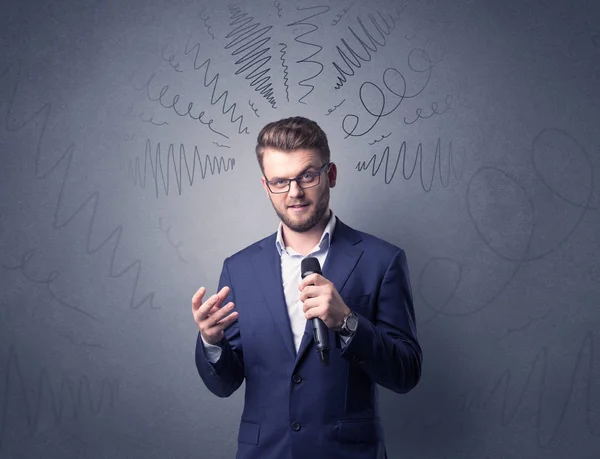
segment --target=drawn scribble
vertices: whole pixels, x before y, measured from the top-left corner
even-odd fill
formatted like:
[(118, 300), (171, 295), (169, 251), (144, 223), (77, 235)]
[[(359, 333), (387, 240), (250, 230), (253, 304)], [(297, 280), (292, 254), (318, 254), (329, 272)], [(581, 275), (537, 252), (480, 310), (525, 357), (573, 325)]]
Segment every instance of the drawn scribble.
[(169, 85), (164, 85), (161, 89), (158, 97), (153, 97), (150, 93), (150, 86), (156, 74), (153, 72), (144, 86), (140, 87), (135, 87), (135, 90), (144, 91), (146, 96), (149, 100), (154, 102), (158, 101), (163, 108), (172, 109), (179, 117), (187, 117), (198, 121), (202, 124), (207, 126), (213, 132), (225, 138), (229, 139), (229, 136), (213, 128), (212, 125), (214, 121), (211, 117), (207, 122), (202, 119), (206, 113), (203, 109), (198, 115), (192, 115), (192, 109), (194, 106), (194, 102), (188, 102), (187, 107), (187, 111), (180, 112), (176, 106), (180, 99), (180, 94), (176, 94), (174, 95), (170, 104), (165, 104), (163, 98), (169, 90)]
[(248, 102), (248, 103), (252, 110), (254, 114), (258, 117), (260, 117), (258, 113), (258, 108), (257, 110), (254, 106), (254, 103), (251, 103), (250, 99)]
[(384, 135), (382, 134), (380, 138), (373, 141), (374, 142), (369, 142), (369, 145), (374, 145), (374, 144), (379, 142), (388, 137), (391, 135), (391, 132), (386, 135)]
[(551, 312), (551, 310), (547, 310), (545, 313), (538, 317), (528, 317), (528, 318), (527, 322), (523, 325), (519, 327), (509, 327), (503, 337), (504, 338), (508, 337), (511, 333), (523, 331), (536, 322), (542, 320), (548, 316)]
[(144, 122), (148, 122), (156, 126), (168, 125), (168, 122), (164, 121), (160, 123), (158, 123), (154, 122), (153, 117), (149, 117), (148, 119), (144, 119), (143, 114), (140, 114), (139, 118)]
[(446, 174), (442, 173), (442, 157), (441, 138), (437, 139), (434, 161), (429, 179), (426, 178), (423, 166), (423, 148), (422, 143), (419, 143), (413, 164), (411, 170), (407, 163), (407, 143), (403, 140), (394, 164), (390, 165), (390, 146), (386, 147), (380, 157), (377, 164), (377, 154), (374, 154), (368, 162), (362, 161), (357, 163), (355, 169), (359, 171), (364, 171), (370, 168), (372, 176), (376, 176), (379, 172), (382, 165), (384, 165), (383, 174), (384, 182), (389, 185), (394, 178), (401, 158), (402, 158), (402, 175), (405, 180), (410, 180), (415, 172), (418, 164), (419, 168), (419, 176), (422, 189), (428, 193), (432, 188), (437, 168), (437, 170), (442, 187), (447, 188), (449, 185), (451, 174), (459, 181), (462, 176), (462, 171), (457, 171), (454, 159), (454, 154), (451, 140), (449, 143), (447, 151), (448, 163)]
[[(535, 218), (538, 213), (533, 199), (528, 192), (525, 183), (500, 168), (491, 166), (482, 166), (470, 177), (466, 191), (467, 214), (480, 239), (491, 252), (501, 259), (513, 264), (506, 278), (500, 281), (498, 287), (488, 293), (488, 298), (484, 299), (479, 298), (471, 304), (466, 305), (461, 301), (462, 310), (451, 310), (448, 306), (459, 289), (461, 278), (456, 279), (456, 284), (446, 301), (439, 305), (429, 301), (421, 289), (425, 275), (425, 268), (417, 285), (424, 305), (433, 310), (433, 315), (421, 321), (424, 326), (440, 316), (453, 317), (465, 317), (476, 313), (490, 306), (498, 300), (527, 262), (537, 261), (551, 254), (561, 247), (574, 233), (580, 226), (588, 212), (595, 209), (590, 205), (595, 187), (594, 167), (586, 150), (574, 137), (561, 129), (543, 129), (535, 137), (532, 143), (531, 154), (532, 165), (539, 182), (559, 200), (581, 210), (580, 214), (569, 222), (569, 226), (559, 240), (555, 241), (546, 248), (533, 251), (536, 230), (539, 234), (540, 225)], [(474, 200), (491, 181), (500, 182), (503, 190), (512, 189), (518, 200), (524, 205), (520, 212), (528, 216), (529, 224), (525, 232), (522, 221), (519, 225), (518, 240), (511, 234), (511, 244), (503, 244), (486, 233), (479, 220), (483, 218), (489, 219), (489, 214), (494, 211), (494, 206), (487, 205), (484, 213), (473, 211)], [(562, 146), (566, 144), (579, 156), (578, 160), (583, 160), (586, 165), (580, 169), (589, 175), (585, 196), (579, 201), (567, 196), (540, 171), (540, 157), (541, 145)], [(579, 177), (576, 183), (581, 184), (586, 182)], [(481, 187), (475, 186), (481, 182)], [(510, 254), (506, 251), (516, 251)], [(460, 268), (460, 263), (455, 262)]]
[[(360, 37), (351, 26), (347, 26), (351, 33), (356, 39), (366, 55), (362, 55), (349, 45), (345, 39), (341, 39), (341, 43), (346, 49), (345, 51), (338, 45), (336, 49), (346, 68), (342, 68), (337, 62), (332, 62), (333, 66), (338, 73), (335, 89), (340, 89), (347, 80), (347, 78), (355, 75), (355, 68), (362, 68), (361, 62), (369, 62), (372, 58), (372, 53), (376, 53), (387, 44), (386, 36), (389, 36), (396, 27), (396, 21), (399, 19), (388, 14), (390, 24), (379, 11), (378, 14), (383, 25), (379, 23), (373, 14), (369, 13), (368, 16), (376, 32), (369, 31), (359, 16), (357, 19), (358, 23), (363, 32), (366, 39)], [(379, 35), (378, 39), (373, 36), (373, 34)], [(370, 41), (369, 45), (365, 40)]]
[[(554, 426), (551, 428), (550, 417), (545, 415), (546, 409), (555, 404), (548, 400), (548, 389), (553, 380), (548, 374), (549, 369), (557, 367), (549, 362), (549, 351), (547, 346), (543, 346), (538, 350), (529, 367), (523, 388), (519, 392), (514, 388), (513, 376), (516, 372), (509, 368), (504, 371), (496, 381), (492, 383), (490, 389), (479, 388), (471, 393), (461, 395), (458, 401), (458, 413), (468, 414), (478, 411), (489, 411), (492, 405), (497, 406), (495, 402), (500, 399), (500, 421), (503, 426), (511, 425), (520, 411), (529, 409), (525, 404), (532, 401), (535, 405), (535, 432), (538, 445), (543, 448), (550, 446), (557, 439), (560, 429), (565, 422), (567, 413), (576, 413), (581, 416), (590, 434), (595, 437), (600, 436), (600, 430), (592, 424), (594, 400), (591, 394), (598, 394), (599, 390), (594, 388), (595, 372), (594, 365), (598, 365), (598, 360), (594, 358), (595, 344), (596, 337), (594, 331), (588, 331), (584, 338), (573, 361), (573, 370), (570, 375), (566, 399), (560, 403), (560, 413)], [(586, 386), (583, 392), (585, 399), (583, 410), (574, 410), (570, 409), (577, 395), (575, 391), (582, 383)], [(512, 400), (512, 393), (517, 393), (516, 400)]]
[(180, 241), (176, 242), (172, 241), (170, 234), (172, 227), (170, 224), (167, 229), (163, 227), (163, 218), (159, 216), (159, 227), (160, 231), (164, 233), (169, 244), (175, 249), (178, 259), (185, 263), (189, 262), (180, 254), (180, 249), (184, 243)]
[(231, 148), (230, 146), (226, 145), (220, 144), (217, 142), (213, 141), (212, 143), (218, 147), (221, 148)]
[[(353, 114), (349, 114), (344, 117), (342, 121), (342, 128), (346, 135), (345, 138), (350, 136), (357, 137), (363, 136), (370, 132), (377, 124), (381, 118), (385, 117), (393, 113), (402, 103), (406, 99), (411, 99), (420, 95), (429, 84), (434, 65), (429, 59), (424, 50), (420, 49), (414, 49), (409, 53), (408, 64), (413, 73), (426, 73), (425, 81), (419, 89), (411, 94), (407, 94), (407, 82), (405, 77), (400, 71), (395, 68), (388, 68), (384, 71), (382, 76), (383, 84), (389, 93), (398, 98), (396, 104), (386, 112), (387, 101), (385, 92), (377, 85), (371, 81), (367, 81), (362, 84), (359, 89), (359, 96), (362, 106), (371, 118), (371, 125), (363, 131), (357, 133), (356, 131), (361, 123), (360, 116)], [(425, 69), (416, 68), (412, 61), (414, 53), (421, 53), (421, 56), (427, 61), (428, 65)], [(377, 92), (379, 97), (374, 97), (373, 90), (366, 94), (369, 88), (373, 88)], [(354, 124), (350, 127), (346, 126), (349, 120), (353, 120)], [(399, 87), (395, 86), (399, 82), (401, 83)]]
[[(207, 174), (213, 175), (232, 170), (236, 159), (205, 155), (203, 163), (198, 147), (194, 146), (193, 158), (190, 165), (184, 144), (180, 144), (179, 149), (178, 161), (177, 162), (174, 144), (169, 144), (166, 158), (163, 163), (161, 144), (157, 143), (153, 154), (151, 140), (147, 139), (143, 163), (143, 170), (141, 169), (140, 158), (136, 156), (134, 160), (129, 160), (128, 178), (133, 180), (134, 187), (139, 185), (143, 190), (146, 186), (149, 162), (155, 187), (156, 197), (159, 198), (159, 183), (161, 183), (165, 196), (169, 196), (171, 176), (176, 180), (179, 196), (182, 192), (182, 177), (184, 168), (186, 170), (189, 187), (193, 185), (198, 175), (196, 165), (200, 168), (200, 177), (203, 181)], [(166, 162), (166, 174), (165, 169), (164, 162)]]
[(282, 47), (280, 51), (281, 55), (280, 58), (282, 66), (284, 70), (284, 83), (286, 94), (286, 99), (288, 102), (290, 101), (289, 96), (288, 72), (289, 67), (286, 64), (285, 58), (284, 57), (286, 53), (285, 49), (287, 48), (287, 45), (283, 43), (279, 43), (279, 46), (283, 46)]
[[(64, 172), (53, 215), (52, 228), (56, 230), (64, 228), (73, 222), (79, 214), (90, 215), (87, 229), (85, 249), (87, 255), (96, 254), (112, 241), (112, 247), (110, 251), (109, 274), (110, 278), (119, 278), (127, 274), (131, 271), (134, 276), (129, 306), (134, 310), (148, 303), (151, 308), (159, 309), (153, 305), (155, 293), (151, 291), (140, 300), (137, 299), (138, 286), (142, 273), (142, 261), (138, 259), (132, 262), (127, 266), (119, 270), (116, 267), (116, 259), (121, 256), (121, 240), (123, 231), (123, 225), (116, 226), (106, 238), (95, 246), (92, 242), (92, 234), (97, 234), (96, 221), (100, 206), (102, 202), (100, 191), (95, 191), (88, 195), (74, 212), (61, 220), (59, 216), (69, 213), (64, 208), (63, 201), (71, 196), (66, 196), (65, 189), (70, 177), (71, 164), (75, 155), (75, 145), (71, 144), (47, 170), (42, 173), (40, 165), (45, 152), (43, 148), (47, 129), (52, 111), (52, 103), (46, 103), (27, 118), (19, 123), (15, 121), (17, 117), (13, 112), (21, 81), (22, 63), (18, 61), (5, 69), (0, 75), (0, 91), (5, 90), (10, 94), (4, 128), (9, 132), (17, 132), (30, 125), (39, 126), (39, 135), (37, 139), (34, 164), (34, 171), (36, 179), (44, 179), (63, 168)], [(3, 80), (9, 78), (11, 70), (16, 73), (14, 85), (5, 84)], [(56, 281), (56, 274), (51, 274), (47, 280)], [(56, 149), (52, 149), (53, 156)]]
[(314, 85), (305, 83), (319, 76), (323, 71), (324, 66), (321, 62), (311, 59), (319, 53), (324, 48), (321, 46), (311, 42), (301, 40), (302, 37), (313, 33), (319, 29), (319, 26), (310, 22), (305, 22), (322, 14), (326, 13), (330, 10), (330, 6), (315, 6), (311, 7), (297, 7), (297, 11), (317, 10), (318, 12), (309, 15), (299, 20), (286, 25), (289, 27), (293, 27), (298, 25), (307, 26), (312, 29), (299, 35), (294, 38), (295, 41), (302, 44), (313, 47), (318, 48), (318, 50), (303, 59), (296, 61), (297, 64), (303, 63), (307, 64), (311, 63), (319, 66), (318, 72), (310, 77), (300, 81), (298, 84), (301, 86), (310, 88), (297, 102), (305, 104), (307, 103), (303, 101), (314, 89)]
[(428, 119), (436, 115), (441, 115), (447, 112), (452, 106), (452, 102), (453, 98), (451, 94), (448, 94), (445, 99), (445, 107), (439, 111), (437, 102), (432, 102), (431, 107), (431, 112), (423, 114), (423, 108), (417, 108), (415, 112), (417, 117), (411, 120), (404, 116), (404, 123), (409, 125), (414, 123), (420, 119)]
[(60, 271), (56, 270), (51, 271), (46, 278), (41, 278), (34, 276), (29, 268), (32, 260), (36, 254), (36, 249), (31, 249), (26, 251), (22, 254), (20, 262), (17, 264), (4, 264), (0, 265), (4, 270), (20, 271), (23, 277), (33, 284), (45, 286), (50, 297), (61, 306), (85, 316), (95, 321), (101, 322), (101, 319), (90, 312), (80, 307), (71, 304), (62, 298), (53, 290), (52, 285), (61, 275)]
[(235, 73), (237, 75), (249, 72), (245, 77), (246, 80), (251, 80), (250, 85), (266, 99), (272, 108), (277, 108), (270, 75), (270, 68), (263, 68), (271, 59), (271, 55), (267, 54), (271, 48), (265, 46), (271, 40), (271, 36), (264, 36), (272, 29), (272, 25), (259, 28), (262, 24), (254, 21), (253, 17), (244, 12), (238, 7), (229, 6), (231, 22), (228, 24), (235, 27), (226, 35), (226, 39), (231, 39), (225, 46), (226, 51), (232, 48), (231, 56), (243, 55), (235, 62), (236, 67), (242, 65)]
[(275, 0), (273, 3), (273, 4), (277, 9), (277, 13), (279, 18), (283, 17), (282, 16), (282, 11), (281, 2), (277, 0)]
[(342, 12), (337, 14), (333, 21), (331, 22), (331, 26), (333, 26), (337, 25), (340, 21), (347, 13), (351, 8), (353, 5), (352, 3), (350, 6), (343, 9), (342, 8)]
[(210, 101), (211, 105), (215, 105), (222, 99), (221, 113), (224, 115), (230, 112), (230, 123), (238, 123), (238, 134), (249, 134), (248, 127), (243, 125), (244, 119), (242, 114), (234, 118), (237, 104), (233, 103), (226, 109), (228, 90), (223, 91), (215, 100), (215, 94), (217, 90), (220, 74), (216, 73), (214, 77), (209, 81), (207, 82), (211, 60), (208, 58), (202, 63), (198, 65), (200, 48), (200, 43), (198, 42), (191, 47), (189, 45), (191, 34), (186, 43), (184, 53), (186, 55), (191, 54), (195, 49), (195, 53), (193, 66), (195, 70), (199, 70), (204, 67), (203, 85), (206, 88), (212, 85), (212, 92)]
[(208, 34), (210, 35), (212, 40), (215, 40), (215, 36), (211, 31), (211, 27), (208, 23), (208, 21), (210, 18), (210, 16), (203, 17), (205, 16), (202, 14), (200, 14), (200, 18), (204, 21), (204, 24)]
[(166, 50), (167, 46), (166, 44), (161, 51), (161, 55), (162, 59), (168, 63), (174, 70), (180, 73), (184, 71), (179, 69), (179, 62), (175, 63), (175, 65), (174, 66), (175, 55), (171, 54), (170, 56), (166, 57), (165, 58), (164, 51)]
[(345, 102), (346, 98), (339, 103), (340, 104), (335, 105), (333, 109), (330, 108), (325, 115), (326, 116), (330, 115), (333, 111), (334, 111)]
[[(85, 373), (75, 380), (63, 373), (58, 383), (52, 384), (56, 377), (51, 376), (52, 371), (45, 366), (41, 369), (35, 381), (26, 381), (21, 369), (21, 364), (14, 345), (10, 345), (8, 352), (8, 360), (4, 376), (4, 393), (0, 400), (0, 451), (2, 448), (4, 435), (8, 428), (11, 419), (8, 415), (9, 404), (14, 404), (18, 399), (20, 409), (24, 413), (27, 424), (27, 430), (30, 436), (35, 436), (38, 430), (38, 425), (42, 416), (45, 420), (50, 416), (55, 426), (59, 426), (63, 421), (78, 420), (84, 415), (97, 415), (109, 409), (114, 409), (119, 396), (120, 381), (114, 378), (102, 378), (97, 384), (93, 384)], [(43, 412), (50, 406), (49, 413)]]

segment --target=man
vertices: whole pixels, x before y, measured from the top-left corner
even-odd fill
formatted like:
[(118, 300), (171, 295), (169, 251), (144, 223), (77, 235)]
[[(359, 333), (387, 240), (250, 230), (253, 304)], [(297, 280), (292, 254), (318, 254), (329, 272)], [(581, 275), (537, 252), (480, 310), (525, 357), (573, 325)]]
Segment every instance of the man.
[[(224, 260), (218, 293), (204, 301), (205, 288), (201, 287), (192, 298), (192, 311), (199, 328), (195, 357), (198, 372), (208, 389), (219, 397), (229, 397), (245, 381), (245, 401), (238, 437), (237, 459), (378, 459), (387, 457), (379, 415), (377, 384), (399, 393), (406, 393), (416, 387), (421, 375), (422, 352), (418, 343), (409, 275), (404, 251), (375, 237), (352, 229), (335, 216), (329, 208), (330, 189), (336, 185), (337, 167), (332, 163), (326, 135), (315, 122), (297, 116), (267, 124), (258, 135), (256, 153), (263, 174), (262, 185), (281, 221), (278, 231)], [(331, 347), (328, 365), (323, 364), (315, 348), (311, 320), (316, 316), (327, 326)], [(317, 257), (323, 274), (314, 273), (301, 280), (301, 261), (306, 256)]]

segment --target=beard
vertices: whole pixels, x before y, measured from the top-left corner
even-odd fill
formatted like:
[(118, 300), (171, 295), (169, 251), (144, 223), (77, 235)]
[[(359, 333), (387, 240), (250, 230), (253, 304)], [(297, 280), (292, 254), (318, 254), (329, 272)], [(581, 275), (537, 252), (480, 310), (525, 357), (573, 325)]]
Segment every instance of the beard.
[[(300, 233), (307, 232), (316, 226), (324, 217), (328, 209), (330, 191), (327, 187), (322, 196), (320, 196), (316, 204), (316, 207), (312, 213), (308, 215), (295, 218), (290, 218), (286, 212), (287, 205), (285, 205), (283, 210), (276, 207), (271, 199), (271, 202), (275, 211), (282, 222), (293, 231)], [(312, 204), (308, 201), (303, 201), (297, 204), (303, 203)]]

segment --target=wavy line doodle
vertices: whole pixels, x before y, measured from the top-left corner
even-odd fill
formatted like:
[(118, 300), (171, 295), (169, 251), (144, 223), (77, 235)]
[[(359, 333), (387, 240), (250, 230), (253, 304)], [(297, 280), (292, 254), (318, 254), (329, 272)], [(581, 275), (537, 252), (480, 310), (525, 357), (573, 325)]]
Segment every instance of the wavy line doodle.
[[(43, 144), (46, 134), (52, 109), (52, 103), (46, 103), (21, 123), (17, 124), (13, 112), (21, 80), (22, 63), (19, 61), (9, 66), (0, 75), (0, 88), (7, 88), (11, 85), (2, 84), (3, 79), (8, 78), (12, 69), (16, 68), (16, 74), (15, 82), (10, 93), (5, 123), (5, 129), (9, 132), (17, 132), (31, 124), (40, 126), (35, 152), (34, 171), (36, 179), (45, 179), (62, 165), (64, 172), (53, 215), (52, 226), (54, 230), (65, 228), (81, 213), (87, 214), (91, 213), (87, 229), (85, 248), (86, 254), (91, 255), (98, 253), (113, 240), (108, 272), (111, 279), (119, 278), (132, 271), (134, 278), (129, 305), (131, 309), (136, 309), (147, 303), (154, 309), (159, 309), (153, 305), (155, 293), (151, 292), (144, 296), (141, 300), (137, 300), (138, 285), (142, 274), (142, 260), (136, 259), (127, 266), (119, 270), (115, 267), (117, 256), (120, 252), (123, 225), (116, 226), (104, 240), (95, 246), (92, 243), (92, 235), (101, 202), (101, 195), (98, 190), (88, 195), (75, 211), (61, 221), (58, 215), (65, 214), (63, 203), (66, 185), (69, 180), (71, 167), (75, 152), (75, 145), (71, 144), (49, 168), (46, 172), (40, 172), (43, 153)], [(36, 122), (39, 118), (41, 122)]]
[[(592, 393), (599, 394), (592, 390), (594, 379), (594, 364), (598, 363), (594, 358), (594, 345), (595, 337), (593, 331), (589, 331), (585, 336), (577, 353), (572, 374), (571, 373), (567, 399), (561, 404), (560, 414), (553, 428), (547, 429), (551, 432), (546, 439), (542, 439), (543, 433), (542, 423), (548, 425), (547, 417), (544, 416), (546, 403), (544, 396), (549, 385), (547, 373), (551, 367), (548, 356), (549, 352), (546, 346), (540, 348), (536, 354), (530, 367), (522, 390), (511, 408), (510, 396), (513, 377), (513, 371), (509, 368), (495, 381), (484, 399), (482, 388), (477, 389), (474, 393), (461, 396), (458, 402), (459, 411), (466, 414), (476, 410), (486, 410), (491, 402), (498, 396), (501, 401), (500, 418), (503, 426), (507, 426), (512, 423), (522, 406), (527, 402), (533, 400), (536, 405), (535, 422), (535, 429), (537, 441), (540, 447), (548, 447), (556, 440), (560, 428), (564, 423), (573, 398), (579, 372), (583, 369), (587, 370), (586, 385), (585, 422), (590, 434), (596, 437), (600, 436), (600, 429), (596, 430), (592, 422)], [(534, 382), (534, 375), (539, 375), (539, 383)], [(533, 393), (537, 393), (537, 399), (532, 397)], [(524, 397), (530, 391), (530, 397)], [(589, 354), (586, 362), (586, 354)]]
[(374, 145), (376, 143), (380, 142), (384, 139), (390, 136), (391, 134), (391, 132), (386, 135), (384, 135), (382, 134), (379, 139), (374, 140), (373, 142), (369, 142), (369, 145)]
[(311, 84), (306, 84), (306, 82), (312, 80), (318, 76), (323, 72), (324, 67), (322, 63), (311, 59), (318, 54), (319, 54), (323, 47), (314, 43), (300, 40), (300, 38), (313, 33), (319, 30), (319, 26), (310, 22), (305, 22), (322, 14), (326, 13), (330, 10), (330, 6), (314, 6), (312, 7), (304, 7), (306, 8), (297, 7), (297, 11), (316, 10), (322, 10), (313, 14), (312, 14), (292, 23), (286, 25), (289, 27), (293, 27), (298, 25), (307, 26), (312, 30), (302, 33), (294, 38), (295, 41), (309, 46), (318, 48), (319, 49), (307, 57), (295, 62), (298, 64), (302, 63), (306, 64), (311, 63), (318, 65), (320, 68), (316, 74), (299, 82), (299, 86), (308, 87), (310, 88), (297, 102), (305, 104), (307, 103), (302, 101), (314, 90), (314, 86)]
[[(149, 162), (154, 180), (157, 199), (159, 195), (159, 171), (165, 196), (169, 195), (171, 175), (174, 174), (179, 195), (182, 195), (182, 177), (184, 168), (186, 169), (189, 186), (193, 186), (196, 175), (196, 165), (200, 166), (200, 176), (203, 180), (209, 172), (212, 175), (219, 174), (234, 169), (236, 159), (205, 155), (204, 164), (197, 146), (194, 147), (191, 171), (184, 144), (179, 145), (179, 160), (177, 165), (174, 143), (169, 145), (166, 161), (166, 175), (164, 171), (161, 150), (161, 144), (157, 142), (153, 159), (152, 145), (148, 138), (145, 149), (143, 171), (140, 168), (140, 158), (136, 157), (129, 161), (128, 178), (133, 180), (134, 187), (139, 185), (143, 190), (146, 186)], [(171, 165), (174, 171), (171, 172)]]
[(333, 109), (330, 108), (325, 115), (326, 116), (330, 115), (333, 111), (334, 111), (345, 102), (346, 99), (343, 99), (339, 104), (335, 105)]
[(172, 241), (170, 234), (173, 225), (169, 225), (167, 228), (163, 228), (163, 218), (159, 216), (159, 230), (164, 233), (169, 244), (174, 248), (176, 253), (179, 260), (185, 263), (189, 262), (181, 255), (180, 250), (184, 243), (181, 241), (176, 242)]
[(158, 123), (153, 120), (153, 117), (149, 117), (148, 119), (145, 119), (141, 116), (144, 114), (140, 114), (139, 117), (140, 120), (144, 122), (150, 123), (156, 126), (168, 125), (169, 123), (165, 121)]
[(205, 67), (203, 79), (203, 84), (205, 88), (207, 88), (212, 85), (213, 87), (210, 101), (211, 105), (215, 105), (219, 100), (223, 99), (221, 110), (223, 115), (231, 111), (230, 120), (231, 123), (239, 122), (238, 129), (238, 134), (249, 134), (247, 126), (243, 126), (243, 115), (240, 115), (234, 118), (237, 105), (234, 101), (226, 110), (227, 98), (229, 94), (227, 90), (223, 91), (219, 97), (215, 100), (215, 94), (219, 80), (220, 75), (218, 72), (208, 83), (207, 80), (211, 61), (208, 57), (202, 64), (197, 65), (199, 57), (200, 47), (200, 43), (198, 42), (190, 48), (189, 45), (191, 35), (189, 36), (185, 46), (184, 53), (186, 56), (196, 50), (193, 65), (195, 71)]
[(217, 142), (213, 141), (212, 143), (218, 147), (221, 148), (226, 148), (230, 149), (231, 147), (227, 145), (221, 144), (220, 144)]
[(204, 24), (208, 34), (210, 35), (212, 40), (215, 40), (215, 36), (211, 31), (211, 27), (208, 23), (208, 21), (210, 18), (210, 16), (203, 17), (205, 16), (202, 14), (200, 14), (200, 18), (204, 21)]
[(282, 11), (281, 2), (277, 0), (274, 0), (273, 4), (277, 9), (277, 13), (279, 18), (283, 17), (282, 16)]
[(252, 110), (255, 115), (260, 118), (260, 115), (258, 113), (258, 109), (255, 108), (253, 103), (249, 100), (248, 103)]
[(176, 94), (173, 96), (171, 104), (165, 104), (163, 98), (168, 92), (170, 88), (169, 85), (165, 85), (161, 88), (160, 93), (157, 97), (153, 97), (150, 93), (150, 85), (156, 74), (152, 73), (144, 86), (140, 87), (133, 86), (137, 90), (145, 92), (146, 96), (149, 100), (154, 102), (158, 101), (163, 108), (172, 109), (175, 113), (177, 115), (181, 117), (188, 117), (199, 122), (203, 125), (207, 126), (213, 132), (225, 138), (229, 139), (229, 136), (213, 128), (212, 125), (214, 121), (212, 118), (207, 121), (202, 120), (205, 114), (206, 114), (204, 110), (200, 111), (197, 115), (193, 115), (191, 112), (195, 102), (189, 102), (187, 106), (187, 111), (181, 113), (176, 106), (180, 99), (180, 94)]
[(281, 51), (280, 49), (281, 57), (280, 55), (281, 64), (284, 70), (284, 83), (286, 94), (286, 99), (288, 102), (290, 101), (289, 96), (288, 72), (289, 67), (286, 64), (285, 57), (284, 57), (286, 53), (285, 49), (287, 48), (287, 45), (283, 43), (279, 43), (279, 46), (282, 46)]
[(0, 265), (3, 269), (17, 271), (21, 271), (21, 274), (31, 283), (39, 285), (45, 285), (50, 296), (60, 305), (72, 311), (74, 311), (87, 317), (95, 321), (101, 322), (101, 319), (97, 317), (93, 314), (60, 298), (56, 292), (55, 293), (51, 286), (60, 276), (61, 272), (57, 270), (52, 270), (45, 280), (35, 277), (30, 273), (28, 268), (31, 261), (35, 255), (37, 249), (30, 249), (23, 253), (19, 264), (11, 265)]
[(347, 70), (342, 68), (336, 62), (332, 62), (333, 66), (338, 73), (337, 80), (334, 89), (340, 89), (347, 81), (347, 77), (355, 76), (355, 71), (352, 67), (361, 69), (362, 65), (360, 61), (367, 62), (371, 61), (372, 57), (371, 53), (376, 53), (387, 44), (386, 36), (389, 36), (396, 27), (396, 21), (400, 18), (394, 18), (392, 15), (388, 14), (391, 21), (391, 26), (386, 20), (380, 12), (378, 12), (384, 27), (379, 24), (373, 14), (369, 13), (368, 16), (372, 24), (380, 35), (382, 41), (378, 41), (366, 27), (361, 18), (357, 17), (358, 23), (370, 43), (370, 45), (360, 38), (351, 26), (347, 26), (351, 33), (356, 39), (366, 54), (366, 56), (362, 56), (353, 48), (348, 43), (345, 39), (341, 39), (341, 43), (346, 49), (351, 57), (338, 45), (336, 49), (340, 57), (346, 66)]
[(225, 45), (226, 50), (235, 47), (231, 53), (232, 57), (244, 53), (235, 63), (236, 66), (243, 65), (234, 74), (238, 75), (250, 71), (245, 77), (246, 80), (251, 80), (250, 85), (266, 99), (272, 108), (277, 108), (273, 88), (270, 82), (271, 78), (269, 74), (271, 68), (263, 68), (271, 59), (271, 55), (266, 55), (271, 48), (265, 46), (272, 38), (264, 35), (271, 30), (273, 26), (267, 26), (260, 28), (261, 24), (254, 21), (254, 17), (249, 16), (238, 7), (230, 6), (229, 8), (231, 21), (228, 25), (236, 27), (228, 33), (225, 38), (232, 40)]
[(430, 179), (428, 187), (425, 181), (423, 163), (423, 151), (422, 143), (419, 143), (412, 168), (407, 176), (407, 169), (406, 158), (407, 146), (406, 141), (402, 142), (401, 146), (391, 173), (389, 172), (390, 166), (390, 146), (386, 147), (379, 159), (379, 163), (377, 165), (377, 154), (374, 154), (368, 162), (362, 161), (358, 162), (354, 169), (359, 171), (363, 171), (371, 168), (372, 177), (378, 174), (384, 161), (385, 163), (383, 176), (385, 184), (390, 184), (394, 178), (399, 164), (400, 158), (403, 158), (402, 171), (404, 180), (410, 180), (415, 172), (418, 163), (420, 181), (422, 188), (425, 192), (429, 192), (433, 186), (434, 178), (437, 168), (441, 185), (446, 189), (449, 185), (451, 174), (459, 181), (462, 176), (462, 170), (459, 175), (455, 166), (452, 142), (450, 141), (448, 147), (448, 168), (445, 181), (441, 164), (442, 158), (441, 138), (437, 138), (436, 149)]
[[(50, 404), (52, 419), (56, 427), (71, 414), (73, 420), (79, 419), (81, 415), (87, 412), (93, 415), (97, 415), (109, 408), (114, 408), (119, 395), (119, 380), (112, 378), (102, 378), (97, 389), (93, 391), (89, 376), (83, 374), (76, 382), (63, 373), (57, 390), (51, 380), (50, 372), (46, 367), (42, 368), (34, 385), (27, 384), (21, 370), (21, 366), (14, 345), (9, 347), (8, 362), (5, 373), (5, 385), (0, 407), (0, 451), (3, 445), (3, 438), (9, 424), (8, 412), (9, 408), (9, 403), (19, 396), (25, 406), (23, 410), (30, 436), (34, 436), (37, 432), (38, 427), (44, 408)], [(36, 386), (35, 404), (30, 396), (31, 390), (29, 386)]]

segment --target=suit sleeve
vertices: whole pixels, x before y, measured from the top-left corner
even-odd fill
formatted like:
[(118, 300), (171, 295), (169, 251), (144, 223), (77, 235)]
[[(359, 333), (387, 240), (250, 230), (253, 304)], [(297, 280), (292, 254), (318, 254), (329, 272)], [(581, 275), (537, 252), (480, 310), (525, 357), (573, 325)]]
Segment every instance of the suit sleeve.
[[(245, 372), (239, 327), (239, 318), (225, 330), (225, 335), (220, 344), (221, 352), (217, 362), (211, 363), (208, 359), (200, 332), (197, 336), (195, 354), (195, 361), (198, 372), (204, 383), (211, 392), (220, 397), (227, 397), (234, 393), (241, 385), (245, 377)], [(232, 285), (226, 259), (221, 273), (218, 289), (219, 292), (224, 286), (230, 286), (230, 293), (221, 305), (224, 305), (231, 301), (235, 303), (234, 285)], [(238, 311), (237, 304), (233, 310)]]
[(417, 339), (416, 324), (409, 274), (405, 253), (400, 248), (392, 258), (381, 283), (376, 301), (376, 314), (373, 322), (359, 315), (359, 323), (355, 334), (342, 349), (342, 356), (359, 365), (371, 378), (376, 383), (397, 393), (407, 393), (416, 386), (421, 377), (422, 351)]

